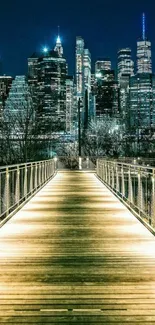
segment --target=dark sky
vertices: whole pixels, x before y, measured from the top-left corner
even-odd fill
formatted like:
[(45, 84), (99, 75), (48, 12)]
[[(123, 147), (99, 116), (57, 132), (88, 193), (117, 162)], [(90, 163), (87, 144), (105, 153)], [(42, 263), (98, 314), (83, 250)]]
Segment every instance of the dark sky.
[(131, 0), (129, 1), (123, 0), (53, 0), (2, 0), (0, 7), (0, 53), (3, 63), (3, 72), (10, 75), (27, 74), (27, 57), (31, 55), (35, 50), (39, 50), (45, 43), (53, 49), (57, 32), (57, 26), (60, 25), (60, 33), (62, 37), (64, 50), (69, 66), (69, 72), (73, 74), (75, 62), (75, 40), (76, 36), (83, 36), (86, 46), (91, 51), (93, 62), (99, 57), (110, 57), (115, 68), (117, 54), (117, 50), (122, 47), (132, 47), (134, 57), (136, 52), (136, 44), (137, 38), (141, 36), (141, 17), (143, 10), (146, 14), (147, 20), (147, 33), (149, 38), (152, 42), (153, 61), (155, 62), (155, 4), (153, 0)]

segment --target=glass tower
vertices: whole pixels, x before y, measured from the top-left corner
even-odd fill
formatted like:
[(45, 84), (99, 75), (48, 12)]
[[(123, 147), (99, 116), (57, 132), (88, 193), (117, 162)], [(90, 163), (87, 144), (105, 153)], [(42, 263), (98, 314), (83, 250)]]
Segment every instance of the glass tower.
[(108, 58), (102, 58), (104, 59), (100, 59), (96, 61), (95, 66), (95, 74), (97, 74), (101, 72), (103, 70), (111, 70), (111, 60)]
[(77, 101), (79, 98), (83, 100), (84, 96), (84, 41), (81, 37), (77, 37), (76, 40), (76, 77), (77, 97)]
[(130, 134), (135, 136), (140, 142), (144, 136), (145, 135), (150, 136), (152, 131), (155, 129), (155, 75), (147, 73), (142, 73), (138, 75), (130, 78), (130, 99), (129, 114), (130, 130)]
[(144, 15), (143, 13), (142, 22), (142, 36), (140, 40), (138, 40), (137, 45), (137, 73), (152, 73), (152, 67), (151, 50), (151, 42), (147, 39), (146, 34), (145, 13)]
[(66, 131), (66, 83), (67, 67), (66, 60), (63, 55), (63, 49), (61, 43), (59, 35), (54, 50), (47, 50), (42, 53), (34, 53), (31, 58), (28, 59), (28, 76), (29, 84), (33, 92), (33, 97), (38, 118), (41, 120), (42, 127), (46, 132), (51, 124), (54, 131)]
[(134, 63), (132, 59), (131, 58), (131, 49), (129, 48), (125, 48), (118, 51), (118, 60), (117, 71), (118, 81), (120, 81), (122, 76), (125, 74), (125, 75), (132, 76), (134, 75)]

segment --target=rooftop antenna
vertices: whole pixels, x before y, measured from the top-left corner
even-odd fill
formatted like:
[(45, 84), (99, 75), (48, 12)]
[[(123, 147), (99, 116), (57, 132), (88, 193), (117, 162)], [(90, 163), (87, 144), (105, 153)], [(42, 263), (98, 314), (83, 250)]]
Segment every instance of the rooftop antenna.
[(143, 13), (142, 18), (142, 37), (144, 41), (146, 38), (146, 20), (145, 13)]

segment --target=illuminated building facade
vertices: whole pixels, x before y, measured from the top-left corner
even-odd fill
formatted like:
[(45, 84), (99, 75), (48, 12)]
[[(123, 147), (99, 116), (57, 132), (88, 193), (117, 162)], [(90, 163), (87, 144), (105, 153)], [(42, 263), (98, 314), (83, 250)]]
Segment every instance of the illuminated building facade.
[(118, 51), (117, 76), (117, 77), (120, 89), (120, 112), (122, 120), (122, 122), (125, 128), (126, 128), (127, 124), (125, 123), (129, 122), (127, 120), (128, 107), (129, 95), (129, 81), (131, 76), (134, 76), (134, 63), (131, 56), (131, 49), (129, 48), (124, 48)]
[(134, 74), (134, 63), (131, 57), (131, 49), (129, 48), (125, 48), (118, 51), (118, 60), (117, 71), (118, 81), (120, 82), (123, 75), (133, 76)]
[(146, 34), (145, 13), (144, 15), (143, 13), (142, 22), (142, 37), (137, 43), (137, 73), (152, 73), (152, 66), (151, 49), (151, 42), (147, 39)]
[(28, 77), (29, 83), (33, 92), (33, 96), (35, 103), (38, 118), (41, 119), (42, 125), (45, 131), (47, 132), (49, 127), (49, 133), (51, 129), (57, 131), (66, 131), (66, 83), (67, 67), (66, 60), (63, 56), (63, 49), (61, 43), (60, 37), (58, 36), (54, 50), (49, 50), (45, 48), (42, 54), (35, 53), (28, 60)]
[(97, 60), (95, 64), (95, 74), (97, 74), (101, 72), (103, 70), (111, 70), (111, 60), (108, 58), (102, 58), (104, 59)]
[(101, 74), (102, 75), (96, 77), (95, 94), (96, 100), (95, 98), (96, 106), (96, 118), (100, 118), (104, 116), (115, 117), (115, 118), (119, 117), (119, 90), (118, 83), (115, 79), (115, 75), (114, 70), (105, 70), (100, 72)]
[(11, 89), (11, 87), (13, 79), (11, 76), (7, 76), (3, 75), (5, 76), (0, 76), (0, 120), (1, 120), (4, 108), (5, 108), (5, 103), (8, 97), (10, 89)]
[[(90, 101), (91, 85), (91, 55), (89, 50), (88, 49), (84, 49), (84, 91), (88, 90), (87, 91), (87, 99), (88, 111), (88, 115), (90, 115)], [(86, 98), (85, 99), (86, 101)]]
[(8, 118), (10, 122), (14, 124), (13, 133), (12, 135), (15, 136), (20, 134), (22, 135), (24, 130), (23, 129), (24, 121), (27, 117), (33, 119), (35, 115), (35, 113), (33, 107), (33, 102), (29, 86), (28, 85), (27, 78), (24, 76), (16, 76), (12, 83), (8, 97), (6, 101), (4, 113), (3, 115), (6, 122), (7, 122)]
[(129, 116), (130, 130), (130, 134), (137, 143), (144, 143), (144, 139), (147, 137), (151, 137), (155, 130), (155, 75), (147, 73), (139, 74), (130, 78), (130, 89)]
[(76, 89), (77, 97), (77, 101), (80, 98), (83, 102), (84, 96), (84, 41), (81, 37), (77, 37), (76, 40), (76, 85), (77, 91)]
[(73, 132), (73, 128), (74, 114), (74, 80), (72, 76), (67, 76), (66, 79), (66, 132), (71, 133)]
[(88, 49), (85, 49), (84, 46), (85, 46), (84, 41), (81, 37), (77, 37), (76, 40), (76, 92), (77, 102), (80, 98), (81, 100), (81, 115), (82, 125), (84, 122), (84, 120), (90, 118), (87, 116), (86, 118), (86, 115), (90, 115), (91, 89), (91, 55)]

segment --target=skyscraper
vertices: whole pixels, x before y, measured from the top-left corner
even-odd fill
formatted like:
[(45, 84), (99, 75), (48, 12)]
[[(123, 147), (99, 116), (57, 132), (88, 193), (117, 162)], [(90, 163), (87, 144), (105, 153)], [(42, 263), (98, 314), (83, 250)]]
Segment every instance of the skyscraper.
[(34, 113), (32, 97), (30, 91), (27, 81), (26, 77), (24, 76), (16, 76), (12, 83), (10, 91), (7, 99), (6, 102), (4, 113), (4, 120), (7, 122), (14, 124), (13, 133), (12, 135), (22, 135), (24, 131), (25, 133), (26, 131), (22, 128), (27, 124), (24, 125), (24, 120), (26, 124), (26, 122), (26, 118), (31, 119), (35, 118), (34, 117)]
[(117, 71), (118, 81), (120, 82), (122, 76), (124, 75), (133, 76), (134, 74), (134, 63), (132, 59), (131, 58), (131, 49), (129, 48), (124, 48), (118, 51), (118, 60)]
[(147, 73), (142, 73), (130, 78), (130, 85), (129, 120), (130, 135), (132, 136), (134, 143), (135, 141), (141, 150), (145, 140), (151, 138), (151, 137), (155, 130), (155, 75)]
[(104, 116), (115, 117), (115, 118), (119, 117), (119, 92), (118, 83), (115, 79), (115, 75), (114, 70), (102, 70), (99, 76), (97, 76), (96, 81), (95, 88), (95, 92), (96, 116), (97, 118), (101, 118)]
[(134, 63), (131, 56), (131, 49), (129, 48), (123, 48), (118, 51), (118, 55), (117, 72), (117, 77), (119, 85), (120, 95), (120, 111), (122, 120), (122, 124), (124, 125), (125, 128), (127, 121), (128, 104), (129, 96), (129, 81), (130, 77), (134, 75)]
[(137, 73), (152, 73), (152, 67), (151, 50), (151, 42), (147, 39), (146, 34), (146, 28), (145, 15), (143, 12), (142, 19), (142, 35), (141, 39), (137, 42)]
[(77, 37), (76, 40), (76, 78), (77, 96), (77, 101), (79, 98), (83, 100), (84, 94), (84, 41), (81, 37)]
[(67, 76), (66, 79), (66, 130), (68, 133), (72, 133), (73, 132), (73, 128), (74, 112), (74, 80), (72, 76)]
[(95, 66), (95, 74), (97, 74), (101, 72), (103, 70), (111, 70), (111, 60), (108, 58), (102, 58), (104, 59), (100, 59), (96, 61)]
[(84, 41), (81, 37), (77, 37), (76, 40), (76, 90), (77, 102), (80, 98), (81, 100), (81, 107), (82, 105), (81, 115), (82, 125), (84, 122), (84, 118), (88, 119), (88, 115), (86, 118), (85, 114), (89, 115), (90, 113), (90, 102), (91, 82), (91, 55), (89, 51), (89, 50), (84, 48)]
[(54, 49), (58, 54), (60, 58), (61, 57), (63, 56), (63, 49), (60, 36), (58, 35), (56, 42), (56, 45)]
[(28, 79), (32, 89), (38, 118), (40, 119), (43, 129), (47, 132), (48, 127), (58, 131), (66, 131), (66, 83), (67, 67), (66, 60), (63, 55), (63, 50), (60, 37), (58, 36), (54, 50), (49, 50), (45, 47), (42, 53), (34, 53), (31, 58), (28, 59)]
[(90, 115), (90, 101), (91, 85), (91, 55), (89, 50), (88, 49), (84, 49), (84, 91), (87, 91), (87, 99), (85, 97), (85, 101), (87, 100), (87, 104), (86, 102), (84, 103), (88, 105), (88, 109), (87, 113), (89, 117)]
[(0, 119), (1, 121), (2, 114), (5, 107), (5, 103), (7, 98), (8, 97), (11, 86), (13, 80), (14, 79), (10, 76), (3, 75), (5, 76), (0, 76)]

